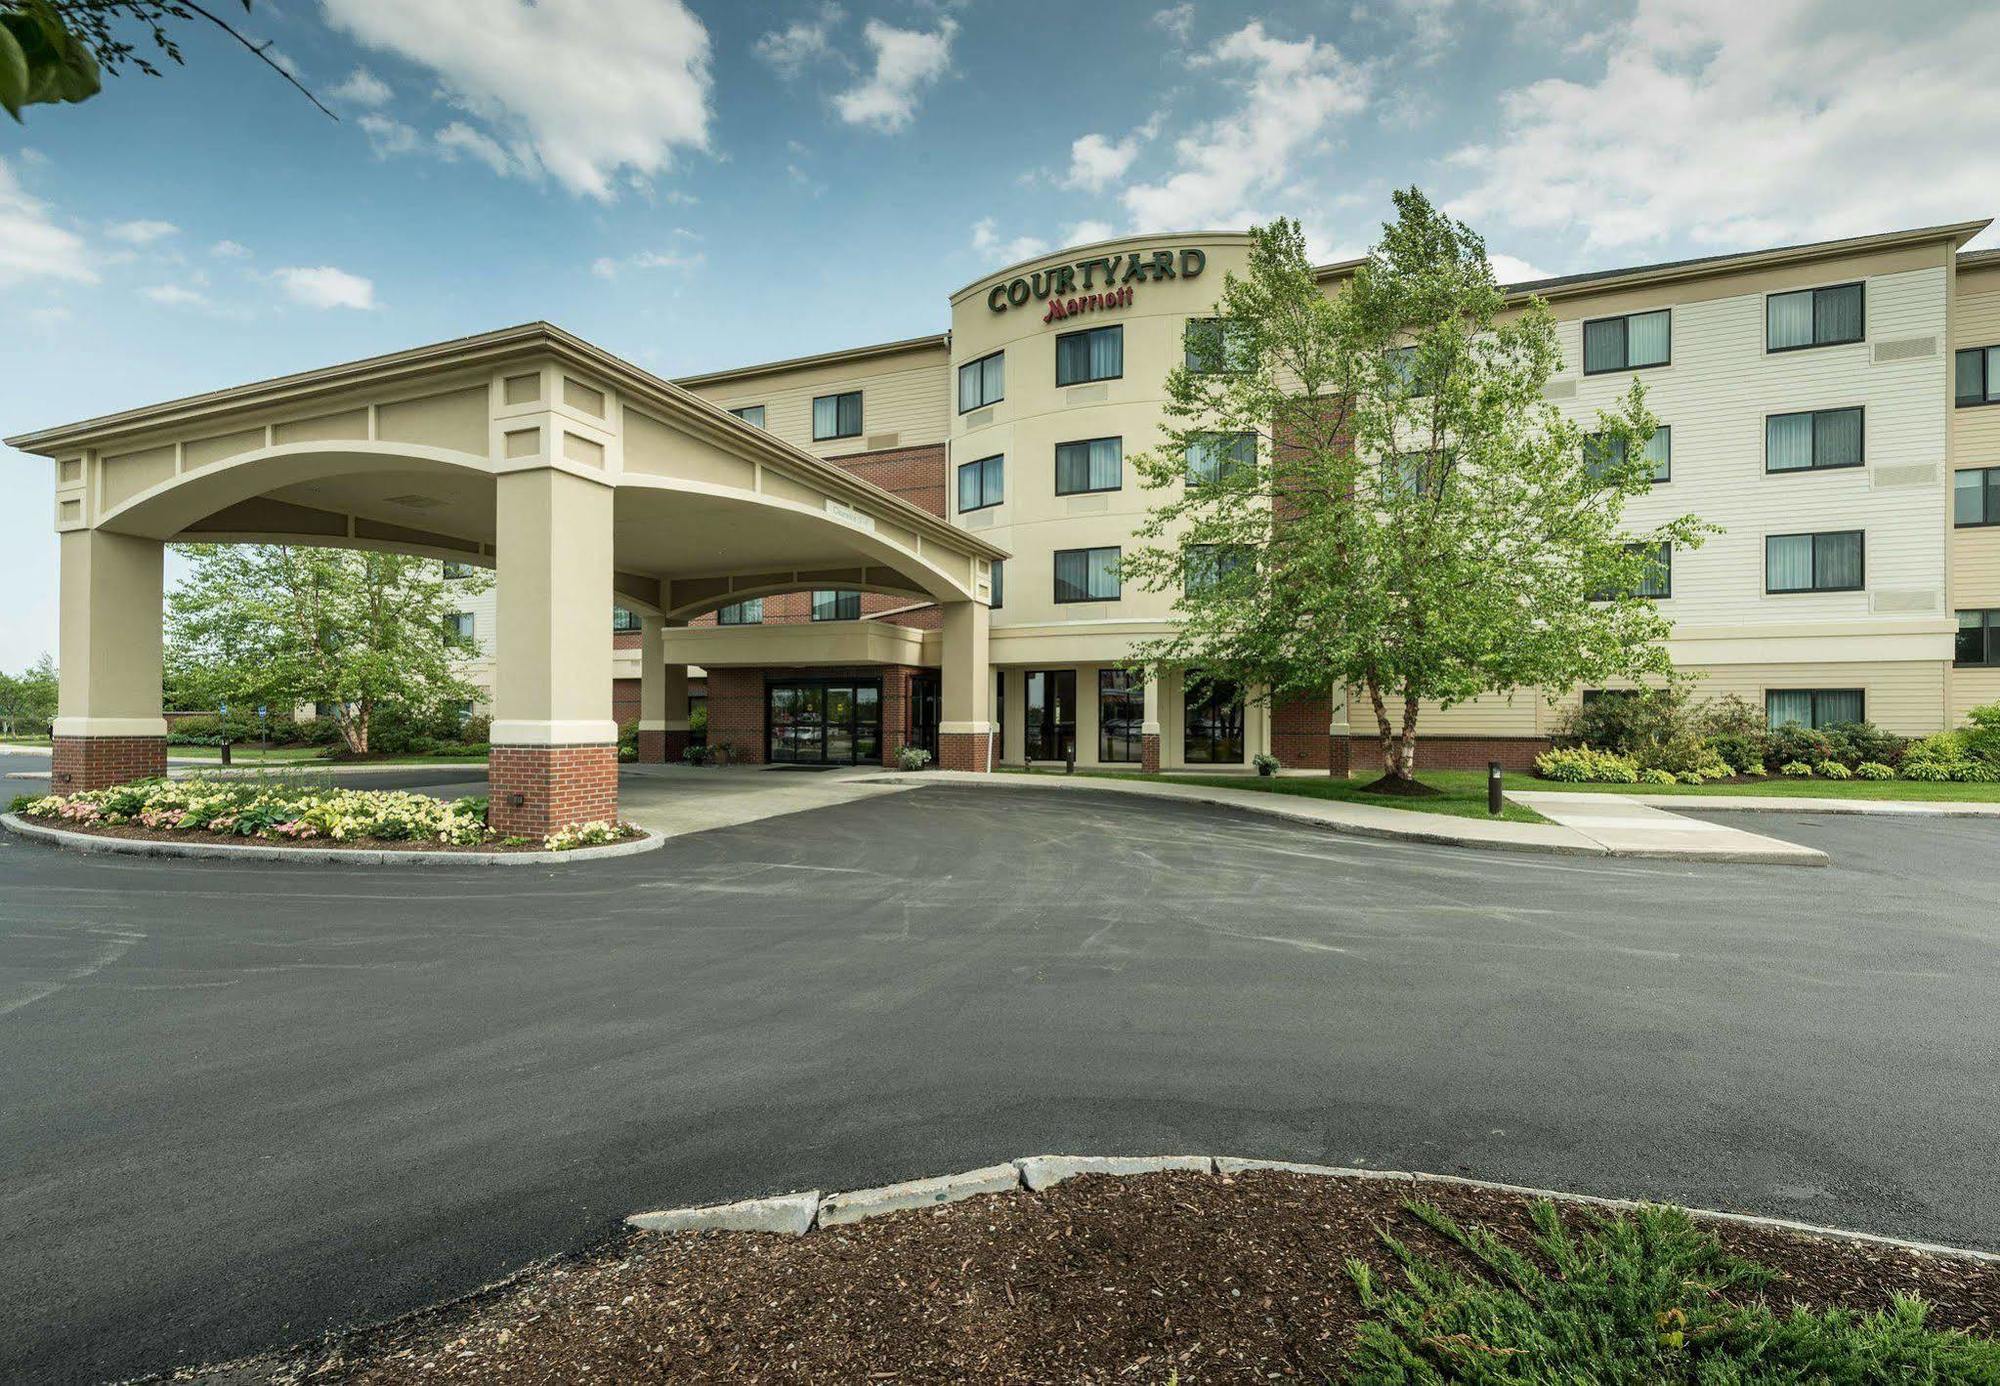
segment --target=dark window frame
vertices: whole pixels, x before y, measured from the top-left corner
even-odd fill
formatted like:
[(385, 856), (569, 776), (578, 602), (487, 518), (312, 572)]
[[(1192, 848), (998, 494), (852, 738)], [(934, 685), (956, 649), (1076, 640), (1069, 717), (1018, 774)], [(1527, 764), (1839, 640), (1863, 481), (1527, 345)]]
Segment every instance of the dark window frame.
[[(856, 589), (812, 589), (809, 602), (810, 618), (813, 622), (827, 622), (858, 621), (861, 617), (861, 592)], [(832, 614), (822, 615), (820, 598), (824, 593), (833, 597)], [(851, 606), (853, 615), (843, 614)]]
[[(1026, 669), (1023, 674), (1024, 761), (1062, 760), (1074, 754), (1078, 734), (1076, 668)], [(1039, 718), (1032, 698), (1038, 678), (1041, 682), (1042, 701)], [(1067, 703), (1061, 696), (1066, 680), (1068, 695)], [(1068, 711), (1068, 720), (1064, 722), (1058, 713)]]
[[(1955, 408), (1973, 408), (2000, 405), (2000, 372), (1994, 369), (1995, 353), (2000, 353), (2000, 344), (1955, 349), (1953, 359), (1953, 395)], [(1958, 370), (1958, 358), (1967, 355), (1977, 356), (1980, 363), (1981, 384), (1979, 397), (1973, 398), (1959, 395), (1957, 386)]]
[(1004, 573), (1006, 559), (995, 559), (990, 562), (990, 593), (989, 610), (1001, 610), (1004, 605)]
[[(1191, 543), (1184, 546), (1182, 553), (1182, 595), (1191, 595), (1215, 585), (1228, 569), (1255, 561), (1253, 545), (1232, 543)], [(1192, 581), (1194, 572), (1194, 554), (1212, 555), (1205, 573), (1205, 581), (1198, 586)], [(1235, 563), (1228, 561), (1233, 554)]]
[[(1216, 682), (1203, 686), (1191, 679), (1183, 682), (1182, 697), (1182, 764), (1240, 765), (1248, 760), (1250, 750), (1246, 713), (1247, 700), (1241, 687), (1232, 683)], [(1214, 725), (1212, 709), (1227, 708), (1233, 712), (1232, 722), (1237, 754), (1234, 759), (1215, 754), (1216, 749), (1228, 741), (1229, 737), (1208, 733), (1199, 738), (1206, 744), (1202, 755), (1192, 753), (1197, 742), (1196, 729), (1198, 721), (1205, 725)], [(1219, 700), (1215, 695), (1225, 688), (1229, 690), (1229, 698)], [(1197, 698), (1199, 708), (1209, 715), (1196, 717)]]
[[(1642, 447), (1647, 446), (1656, 438), (1664, 438), (1667, 453), (1665, 474), (1649, 476), (1649, 484), (1655, 486), (1666, 484), (1672, 481), (1672, 426), (1664, 424), (1656, 428)], [(1607, 460), (1601, 468), (1586, 454), (1586, 471), (1594, 479), (1600, 479), (1604, 470), (1623, 465), (1623, 458), (1615, 461)], [(1608, 454), (1608, 440), (1604, 434), (1594, 433), (1586, 436), (1586, 446), (1602, 449)]]
[(612, 620), (612, 628), (614, 632), (627, 633), (641, 631), (642, 621), (640, 614), (614, 605)]
[[(763, 625), (763, 597), (745, 599), (719, 607), (717, 613), (717, 626)], [(754, 619), (749, 619), (749, 609), (754, 606), (755, 610)], [(733, 620), (730, 613), (735, 613)]]
[[(1110, 596), (1090, 595), (1087, 588), (1090, 576), (1096, 570), (1092, 565), (1091, 555), (1107, 552), (1117, 555), (1122, 562), (1122, 545), (1094, 545), (1081, 548), (1056, 550), (1052, 556), (1052, 597), (1054, 604), (1089, 604), (1120, 601), (1122, 597), (1122, 576), (1113, 575), (1118, 588)], [(1067, 555), (1084, 554), (1086, 595), (1065, 597), (1062, 593), (1060, 571), (1061, 560)]]
[[(1585, 320), (1580, 329), (1580, 359), (1581, 373), (1587, 376), (1670, 367), (1673, 363), (1673, 322), (1672, 307), (1616, 314)], [(1630, 319), (1640, 316), (1650, 316), (1656, 313), (1665, 313), (1668, 318), (1668, 350), (1665, 360), (1635, 366), (1630, 363), (1630, 344), (1629, 337)], [(1595, 325), (1614, 321), (1621, 324), (1621, 364), (1593, 369), (1588, 365), (1587, 342), (1590, 328)]]
[[(1233, 360), (1231, 349), (1228, 317), (1216, 315), (1189, 316), (1184, 323), (1183, 336), (1183, 364), (1188, 373), (1205, 376), (1245, 375), (1251, 368), (1250, 364)], [(1198, 328), (1206, 329), (1209, 324), (1214, 324), (1221, 364), (1212, 368), (1196, 361), (1197, 352), (1193, 340)]]
[[(750, 426), (762, 429), (766, 428), (767, 406), (762, 403), (729, 408), (727, 412)], [(758, 416), (754, 421), (746, 416), (751, 411), (755, 411)]]
[[(848, 390), (814, 397), (812, 408), (812, 440), (816, 442), (842, 439), (862, 436), (865, 431), (863, 400), (864, 390)], [(829, 399), (834, 401), (834, 432), (823, 434), (819, 431), (819, 403)], [(849, 398), (856, 400), (854, 426), (850, 431), (841, 426), (841, 407), (840, 402)]]
[[(956, 389), (957, 413), (961, 415), (1005, 401), (1005, 372), (1004, 365), (1005, 349), (1003, 348), (962, 364), (957, 369), (958, 373), (955, 379)], [(984, 367), (987, 362), (998, 358), (1002, 360), (1001, 393), (990, 398), (984, 398)], [(970, 405), (963, 404), (965, 371), (980, 370), (980, 402)]]
[[(1799, 475), (1864, 467), (1867, 463), (1866, 438), (1866, 406), (1848, 405), (1808, 410), (1784, 411), (1765, 415), (1765, 474), (1775, 476)], [(1771, 465), (1770, 428), (1772, 419), (1811, 418), (1813, 462), (1802, 468), (1775, 468)], [(1860, 416), (1859, 445), (1856, 461), (1822, 464), (1818, 462), (1818, 443), (1817, 420), (1820, 415), (1852, 413)]]
[[(1765, 535), (1765, 566), (1764, 589), (1766, 595), (1807, 595), (1866, 591), (1866, 532), (1865, 528), (1833, 531), (1799, 531)], [(1810, 538), (1812, 542), (1811, 565), (1814, 585), (1795, 588), (1774, 588), (1770, 586), (1770, 544), (1773, 539)], [(1817, 559), (1818, 542), (1823, 538), (1843, 537), (1849, 535), (1860, 536), (1861, 558), (1859, 575), (1855, 584), (1824, 587), (1817, 585), (1818, 566)]]
[[(1058, 389), (1119, 379), (1124, 376), (1123, 324), (1113, 324), (1058, 334), (1055, 339), (1055, 383)], [(1119, 341), (1119, 370), (1115, 374), (1086, 376), (1081, 378), (1065, 380), (1063, 376), (1063, 343), (1076, 338), (1087, 338), (1100, 333), (1116, 333)]]
[[(1953, 475), (1953, 525), (1955, 529), (1983, 528), (2000, 526), (2000, 466), (1955, 469)], [(1984, 478), (1978, 488), (1982, 496), (1982, 518), (1970, 521), (1960, 521), (1957, 517), (1956, 497), (1958, 488), (1957, 477), (1968, 474), (1975, 474)]]
[[(975, 459), (959, 465), (955, 473), (957, 513), (964, 514), (995, 507), (1005, 502), (1005, 453)], [(965, 478), (972, 468), (978, 468), (980, 503), (972, 506), (965, 506)], [(995, 470), (990, 464), (997, 464), (1000, 475), (999, 497), (991, 500), (984, 499), (989, 471)]]
[[(1065, 496), (1112, 493), (1123, 490), (1123, 458), (1122, 435), (1104, 435), (1099, 437), (1065, 440), (1054, 445), (1054, 495)], [(1064, 488), (1063, 483), (1063, 449), (1068, 448), (1088, 448), (1094, 443), (1117, 442), (1119, 452), (1119, 471), (1117, 484), (1103, 487), (1087, 485), (1081, 488)], [(1083, 464), (1086, 481), (1089, 475), (1089, 456), (1086, 451)]]
[[(1107, 764), (1137, 764), (1144, 760), (1144, 678), (1125, 668), (1099, 668), (1098, 675), (1098, 761)], [(1129, 710), (1136, 708), (1136, 720), (1130, 717), (1121, 720), (1136, 729), (1119, 734), (1120, 754), (1111, 754), (1112, 745), (1105, 716), (1107, 697)]]
[[(1243, 467), (1254, 468), (1257, 464), (1258, 433), (1254, 430), (1203, 430), (1194, 435), (1200, 440), (1220, 440), (1229, 443), (1229, 451), (1221, 457), (1221, 463), (1214, 478), (1195, 476), (1193, 458), (1184, 449), (1183, 464), (1183, 487), (1200, 487), (1224, 484), (1233, 469)], [(1243, 439), (1248, 439), (1249, 456), (1245, 458), (1233, 455), (1237, 446)]]
[[(1765, 351), (1767, 355), (1819, 349), (1831, 346), (1865, 343), (1867, 335), (1867, 297), (1865, 279), (1798, 289), (1765, 293)], [(1792, 296), (1801, 293), (1812, 294), (1815, 339), (1810, 342), (1788, 346), (1774, 347), (1770, 344), (1770, 301), (1775, 298)], [(1818, 341), (1818, 295), (1823, 292), (1832, 292), (1850, 288), (1860, 289), (1861, 295), (1860, 336)]]
[(1844, 725), (1844, 723), (1829, 723), (1822, 720), (1820, 713), (1820, 698), (1830, 695), (1859, 695), (1862, 714), (1851, 721), (1862, 722), (1867, 720), (1867, 689), (1863, 687), (1834, 687), (1814, 688), (1780, 687), (1765, 689), (1767, 723), (1771, 722), (1771, 699), (1774, 694), (1807, 694), (1811, 700), (1807, 726), (1813, 729), (1819, 729), (1829, 725)]
[[(1953, 668), (2000, 668), (2000, 608), (1974, 608), (1955, 612), (1960, 621), (1959, 631), (1955, 639)], [(1981, 631), (1982, 657), (1977, 660), (1960, 659), (1956, 641), (1968, 629), (1963, 622), (1965, 616), (1975, 616), (1982, 619), (1976, 628)]]

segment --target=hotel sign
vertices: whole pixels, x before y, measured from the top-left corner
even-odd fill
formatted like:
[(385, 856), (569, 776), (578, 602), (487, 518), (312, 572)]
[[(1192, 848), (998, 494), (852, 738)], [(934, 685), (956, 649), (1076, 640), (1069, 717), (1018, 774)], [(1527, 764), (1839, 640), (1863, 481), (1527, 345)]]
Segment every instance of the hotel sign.
[(1177, 250), (1115, 253), (1037, 270), (994, 286), (987, 296), (988, 307), (995, 314), (1021, 308), (1036, 300), (1044, 303), (1043, 322), (1056, 321), (1084, 312), (1126, 307), (1133, 303), (1135, 283), (1197, 278), (1205, 269), (1206, 253), (1196, 247)]

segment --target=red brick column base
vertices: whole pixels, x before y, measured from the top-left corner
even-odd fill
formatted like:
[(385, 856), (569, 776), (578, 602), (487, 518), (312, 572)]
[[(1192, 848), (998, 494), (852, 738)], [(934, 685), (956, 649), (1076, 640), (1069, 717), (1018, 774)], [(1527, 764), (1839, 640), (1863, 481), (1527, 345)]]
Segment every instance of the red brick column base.
[(588, 821), (618, 821), (618, 767), (616, 743), (575, 745), (491, 745), (489, 752), (489, 824), (502, 835), (539, 838), (557, 829)]
[(1159, 774), (1161, 759), (1161, 736), (1155, 733), (1142, 735), (1141, 739), (1142, 761), (1142, 772), (1146, 774)]
[(658, 764), (667, 762), (667, 741), (670, 734), (662, 730), (641, 730), (636, 733), (637, 762), (649, 764)]
[(167, 746), (165, 736), (59, 736), (52, 738), (51, 794), (62, 795), (141, 780), (165, 777), (167, 770)]
[(962, 771), (985, 772), (990, 769), (988, 761), (989, 738), (985, 733), (940, 732), (938, 765), (941, 769)]
[(691, 732), (685, 729), (666, 731), (660, 734), (663, 738), (663, 758), (668, 763), (678, 763), (682, 761), (687, 748), (692, 742)]

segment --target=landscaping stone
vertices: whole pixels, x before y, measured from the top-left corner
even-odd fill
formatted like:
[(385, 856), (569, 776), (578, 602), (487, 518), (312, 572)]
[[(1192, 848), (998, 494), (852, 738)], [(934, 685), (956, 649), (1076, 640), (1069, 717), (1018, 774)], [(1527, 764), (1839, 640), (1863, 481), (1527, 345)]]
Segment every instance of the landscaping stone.
[(1411, 1179), (1420, 1177), (1401, 1171), (1326, 1166), (1317, 1164), (1231, 1157), (1215, 1157), (1215, 1167), (1217, 1174), (1232, 1175), (1251, 1170), (1276, 1170), (1305, 1175), (1389, 1179)]
[(1041, 1191), (1069, 1178), (1085, 1174), (1132, 1175), (1174, 1170), (1207, 1173), (1213, 1170), (1213, 1157), (1191, 1155), (1135, 1157), (1041, 1155), (1021, 1159), (1014, 1162), (1021, 1172), (1023, 1180), (1030, 1190)]
[(1022, 1177), (1019, 1168), (1011, 1163), (944, 1176), (920, 1179), (873, 1188), (828, 1195), (819, 1202), (818, 1225), (822, 1227), (854, 1222), (891, 1212), (940, 1205), (983, 1194), (1003, 1193), (1020, 1189)]
[(627, 1224), (642, 1230), (673, 1233), (711, 1231), (762, 1232), (799, 1236), (812, 1229), (820, 1200), (817, 1190), (706, 1206), (641, 1213), (626, 1217)]

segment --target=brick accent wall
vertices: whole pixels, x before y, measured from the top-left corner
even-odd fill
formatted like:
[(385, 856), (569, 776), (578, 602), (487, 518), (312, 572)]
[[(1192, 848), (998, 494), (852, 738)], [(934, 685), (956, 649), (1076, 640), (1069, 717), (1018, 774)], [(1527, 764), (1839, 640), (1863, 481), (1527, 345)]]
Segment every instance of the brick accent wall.
[[(1534, 771), (1534, 758), (1551, 747), (1550, 739), (1542, 737), (1423, 736), (1420, 724), (1418, 731), (1416, 770), (1485, 770), (1490, 761), (1497, 761), (1508, 771)], [(1351, 771), (1372, 781), (1380, 776), (1381, 756), (1379, 740), (1373, 736), (1351, 736), (1348, 745)]]
[(1157, 774), (1160, 769), (1162, 736), (1156, 734), (1142, 734), (1141, 741), (1142, 756), (1141, 761), (1142, 774)]
[(985, 733), (940, 733), (938, 766), (946, 770), (984, 772), (989, 770), (988, 757), (989, 738)]
[(627, 723), (637, 721), (641, 715), (641, 680), (635, 679), (613, 679), (613, 720), (622, 726)]
[(167, 775), (165, 736), (56, 736), (52, 740), (51, 793), (62, 795)]
[[(736, 747), (738, 763), (761, 764), (766, 762), (765, 692), (767, 681), (789, 679), (823, 680), (850, 677), (881, 681), (881, 764), (893, 765), (896, 751), (909, 740), (911, 682), (924, 671), (913, 666), (873, 665), (864, 667), (753, 668), (713, 668), (708, 671), (708, 718), (707, 743), (712, 746), (727, 742)], [(669, 750), (670, 757), (678, 757), (678, 750)]]
[[(558, 828), (583, 822), (618, 819), (618, 765), (616, 744), (573, 744), (548, 746), (494, 745), (489, 750), (490, 823), (501, 834), (540, 837)], [(516, 794), (524, 801), (517, 805), (511, 801)]]
[(665, 731), (643, 730), (637, 731), (636, 738), (637, 761), (641, 763), (654, 764), (665, 763), (667, 759), (666, 744), (668, 735)]
[(829, 457), (827, 461), (939, 517), (947, 515), (946, 447), (942, 444), (928, 445)]

